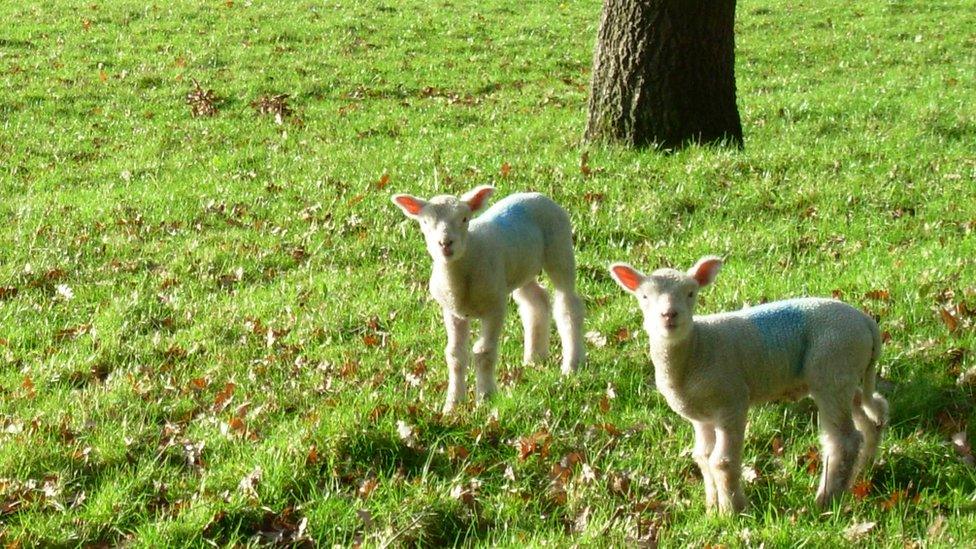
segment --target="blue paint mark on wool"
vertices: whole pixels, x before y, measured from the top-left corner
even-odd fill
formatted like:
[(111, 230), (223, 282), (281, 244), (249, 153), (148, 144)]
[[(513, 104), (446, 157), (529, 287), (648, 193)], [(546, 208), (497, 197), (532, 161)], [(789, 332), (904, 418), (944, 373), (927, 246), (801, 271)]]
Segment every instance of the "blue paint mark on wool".
[(806, 344), (804, 334), (806, 323), (804, 310), (795, 302), (788, 300), (758, 306), (745, 310), (744, 314), (758, 330), (768, 352), (793, 364), (795, 373), (800, 374), (803, 369), (803, 362), (806, 352)]
[(527, 221), (527, 211), (524, 205), (517, 202), (512, 203), (500, 203), (490, 209), (482, 218), (482, 220), (502, 229), (506, 233), (511, 234), (523, 231)]

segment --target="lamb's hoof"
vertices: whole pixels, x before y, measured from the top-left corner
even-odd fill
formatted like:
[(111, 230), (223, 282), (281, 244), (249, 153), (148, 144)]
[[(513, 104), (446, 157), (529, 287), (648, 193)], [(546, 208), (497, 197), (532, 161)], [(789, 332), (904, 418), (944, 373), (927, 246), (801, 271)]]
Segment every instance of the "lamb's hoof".
[(823, 510), (829, 508), (834, 498), (833, 495), (828, 495), (823, 492), (819, 492), (816, 497), (815, 502), (818, 509)]
[(450, 415), (455, 412), (459, 405), (463, 404), (463, 401), (455, 400), (448, 400), (445, 404), (442, 409), (442, 415), (446, 416)]
[(713, 509), (717, 509), (718, 513), (723, 516), (735, 516), (744, 512), (747, 506), (747, 503), (743, 495), (735, 495), (731, 501), (719, 501), (716, 507), (711, 508)]
[(477, 404), (481, 405), (492, 400), (498, 392), (497, 387), (493, 387), (478, 395), (477, 398)]

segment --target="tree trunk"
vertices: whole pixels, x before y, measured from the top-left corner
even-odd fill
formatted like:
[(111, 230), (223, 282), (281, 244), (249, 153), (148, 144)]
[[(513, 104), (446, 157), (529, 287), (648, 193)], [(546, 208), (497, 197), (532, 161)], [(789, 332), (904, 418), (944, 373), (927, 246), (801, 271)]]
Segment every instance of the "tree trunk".
[(616, 141), (636, 146), (653, 145), (668, 149), (680, 147), (690, 142), (707, 143), (722, 142), (742, 147), (742, 129), (735, 98), (734, 57), (734, 28), (735, 0), (605, 0), (594, 56), (586, 137), (590, 141)]

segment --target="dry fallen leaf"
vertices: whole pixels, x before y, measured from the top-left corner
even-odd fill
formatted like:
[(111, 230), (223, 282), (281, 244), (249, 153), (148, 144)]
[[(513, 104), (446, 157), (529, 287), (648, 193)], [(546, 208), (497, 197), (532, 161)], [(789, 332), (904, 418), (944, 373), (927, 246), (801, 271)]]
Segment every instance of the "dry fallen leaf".
[(849, 541), (853, 542), (859, 540), (867, 535), (876, 526), (876, 522), (860, 522), (852, 525), (844, 530), (844, 537)]
[(367, 478), (362, 481), (357, 491), (358, 496), (363, 499), (367, 499), (371, 494), (379, 485), (379, 480), (376, 478)]
[(263, 472), (260, 466), (256, 466), (252, 471), (243, 477), (238, 486), (239, 490), (249, 499), (258, 499), (257, 487), (259, 484), (263, 475)]
[(592, 172), (588, 162), (588, 152), (585, 151), (581, 154), (579, 168), (581, 173), (584, 177), (591, 176)]
[(607, 338), (598, 331), (587, 331), (584, 336), (585, 340), (595, 347), (601, 348), (607, 346)]
[(941, 537), (947, 525), (947, 519), (945, 515), (939, 514), (934, 520), (927, 530), (927, 537), (929, 541), (937, 540)]
[(186, 103), (190, 106), (192, 117), (211, 116), (217, 114), (217, 105), (220, 100), (213, 89), (206, 89), (202, 88), (198, 81), (193, 79), (193, 87), (186, 97)]
[(854, 498), (859, 501), (864, 500), (870, 492), (872, 485), (870, 480), (862, 480), (862, 481), (855, 483), (851, 490)]
[(949, 332), (952, 333), (956, 332), (959, 326), (959, 321), (956, 317), (954, 313), (948, 309), (940, 307), (939, 309), (940, 315)]
[(967, 439), (967, 435), (966, 431), (961, 431), (954, 433), (951, 437), (951, 441), (954, 449), (959, 456), (961, 461), (971, 466), (976, 466), (976, 456), (973, 455), (971, 446)]
[(864, 295), (869, 299), (878, 300), (883, 300), (885, 301), (890, 300), (890, 293), (888, 290), (880, 289), (877, 289), (869, 291)]

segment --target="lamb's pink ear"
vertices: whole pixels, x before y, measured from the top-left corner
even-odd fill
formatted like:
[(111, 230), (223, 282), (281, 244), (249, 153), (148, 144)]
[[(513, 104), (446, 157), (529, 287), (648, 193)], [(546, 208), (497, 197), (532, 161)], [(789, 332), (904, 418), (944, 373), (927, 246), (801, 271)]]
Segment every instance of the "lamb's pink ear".
[(469, 207), (473, 213), (480, 211), (486, 204), (488, 199), (494, 192), (494, 187), (488, 185), (484, 185), (476, 188), (463, 195), (461, 198)]
[(427, 203), (427, 202), (413, 196), (404, 194), (398, 194), (391, 197), (392, 202), (398, 206), (404, 213), (410, 217), (416, 217)]
[(702, 288), (713, 282), (717, 276), (724, 262), (718, 256), (704, 256), (688, 271), (688, 275), (695, 279)]
[(622, 288), (631, 293), (635, 292), (644, 278), (644, 275), (629, 265), (624, 263), (615, 263), (610, 266), (610, 273), (612, 277)]

